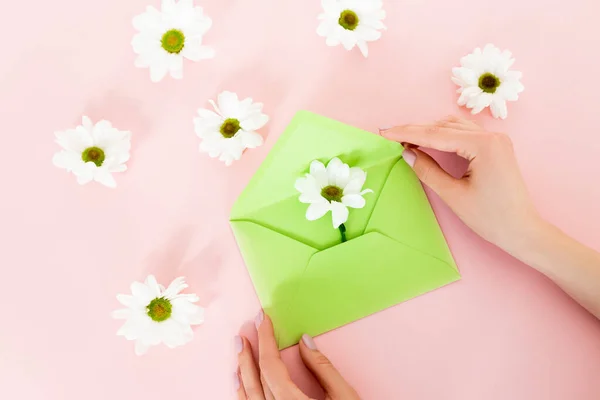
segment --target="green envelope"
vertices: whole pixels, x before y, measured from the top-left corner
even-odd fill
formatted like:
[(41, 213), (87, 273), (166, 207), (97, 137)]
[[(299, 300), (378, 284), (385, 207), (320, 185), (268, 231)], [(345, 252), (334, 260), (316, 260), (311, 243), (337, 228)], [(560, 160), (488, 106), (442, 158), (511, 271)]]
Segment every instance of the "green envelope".
[[(304, 332), (314, 337), (460, 279), (459, 273), (421, 184), (409, 166), (401, 160), (402, 146), (379, 136), (305, 111), (297, 113), (234, 205), (230, 217), (232, 228), (263, 308), (273, 321), (280, 350), (296, 344)], [(332, 227), (331, 213), (316, 221), (308, 221), (305, 216), (308, 205), (299, 202), (299, 195), (294, 186), (296, 179), (307, 173), (311, 162), (316, 159), (326, 164), (336, 156), (348, 165), (362, 168), (368, 173), (364, 188), (372, 189), (375, 193), (365, 195), (366, 205), (363, 209), (351, 209), (346, 224), (348, 242), (341, 243), (340, 232)]]

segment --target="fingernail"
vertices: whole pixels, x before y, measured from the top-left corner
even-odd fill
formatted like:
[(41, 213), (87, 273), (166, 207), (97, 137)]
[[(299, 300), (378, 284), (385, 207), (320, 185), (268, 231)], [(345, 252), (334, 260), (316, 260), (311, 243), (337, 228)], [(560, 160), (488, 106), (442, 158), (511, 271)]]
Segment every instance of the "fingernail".
[(403, 151), (402, 156), (405, 161), (411, 168), (415, 166), (414, 165), (416, 160), (416, 154), (411, 150), (407, 148)]
[(255, 320), (255, 325), (257, 329), (258, 329), (261, 323), (263, 322), (264, 318), (264, 312), (262, 309), (256, 317)]
[(391, 129), (394, 126), (390, 125), (385, 125), (381, 127), (380, 126), (379, 131), (383, 131)]
[(241, 337), (239, 336), (235, 336), (234, 340), (234, 344), (235, 350), (237, 354), (241, 353), (243, 349), (243, 341)]
[(302, 336), (302, 340), (305, 345), (311, 350), (317, 350), (317, 348), (316, 344), (312, 338), (312, 337), (306, 334), (303, 334)]
[(240, 388), (240, 379), (238, 373), (234, 373), (234, 387), (237, 392)]

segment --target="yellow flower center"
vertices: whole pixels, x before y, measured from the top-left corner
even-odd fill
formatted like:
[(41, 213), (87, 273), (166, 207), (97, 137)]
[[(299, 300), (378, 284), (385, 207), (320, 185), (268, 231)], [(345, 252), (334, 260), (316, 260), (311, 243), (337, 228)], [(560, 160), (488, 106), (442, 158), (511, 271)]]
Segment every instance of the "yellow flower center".
[(334, 201), (341, 202), (341, 199), (343, 195), (343, 190), (336, 186), (331, 185), (324, 187), (321, 192), (322, 197), (323, 197), (329, 201)]
[(500, 86), (501, 82), (499, 78), (494, 75), (490, 73), (485, 73), (480, 76), (478, 84), (483, 91), (487, 93), (495, 93), (496, 89)]
[(96, 166), (100, 167), (103, 163), (105, 159), (105, 155), (104, 151), (100, 148), (96, 147), (89, 147), (83, 151), (82, 156), (82, 160), (87, 163), (88, 162), (93, 162)]
[(163, 35), (161, 40), (161, 44), (164, 50), (170, 53), (178, 54), (184, 48), (185, 42), (185, 35), (179, 30), (175, 29), (171, 29)]
[(147, 314), (153, 321), (160, 322), (167, 320), (171, 316), (172, 310), (172, 304), (168, 299), (164, 298), (156, 298), (151, 301), (147, 307)]
[(357, 14), (353, 11), (351, 10), (344, 10), (340, 15), (338, 22), (344, 29), (349, 30), (355, 30), (359, 23), (359, 18)]
[(228, 138), (234, 137), (236, 133), (241, 129), (239, 120), (233, 118), (229, 118), (224, 121), (220, 128), (220, 133), (221, 133), (223, 137)]

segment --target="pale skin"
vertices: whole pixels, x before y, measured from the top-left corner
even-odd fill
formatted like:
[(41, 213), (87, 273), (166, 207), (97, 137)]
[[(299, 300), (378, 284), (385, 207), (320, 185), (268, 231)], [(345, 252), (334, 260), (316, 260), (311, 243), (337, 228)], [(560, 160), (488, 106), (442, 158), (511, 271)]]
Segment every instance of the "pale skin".
[[(449, 117), (432, 124), (398, 126), (379, 130), (384, 137), (405, 144), (403, 157), (423, 183), (434, 191), (474, 232), (548, 277), (593, 315), (600, 320), (600, 254), (573, 239), (539, 215), (526, 189), (509, 137), (501, 133), (487, 132), (474, 122), (454, 117)], [(310, 400), (292, 381), (284, 364), (280, 359), (270, 319), (261, 312), (257, 318), (259, 363), (255, 364), (249, 340), (237, 337), (239, 372), (235, 375), (238, 398), (242, 400)], [(305, 364), (321, 384), (328, 400), (356, 400), (360, 397), (323, 354), (318, 351), (313, 340), (305, 335), (299, 346), (300, 355)], [(468, 172), (460, 179), (454, 178), (443, 170), (432, 158), (417, 147), (429, 148), (446, 152), (453, 152), (469, 161)]]

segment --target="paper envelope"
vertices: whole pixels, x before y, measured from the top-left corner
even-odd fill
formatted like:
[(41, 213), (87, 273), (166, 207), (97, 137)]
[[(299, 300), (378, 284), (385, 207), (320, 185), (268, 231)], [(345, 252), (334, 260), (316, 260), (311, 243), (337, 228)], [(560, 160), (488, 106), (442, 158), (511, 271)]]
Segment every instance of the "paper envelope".
[[(460, 279), (460, 275), (422, 187), (411, 168), (401, 158), (402, 146), (379, 136), (302, 110), (293, 119), (234, 205), (230, 217), (231, 225), (262, 306), (273, 321), (280, 350), (296, 344), (304, 332), (314, 337)], [(317, 221), (308, 221), (305, 216), (308, 205), (299, 202), (299, 195), (294, 186), (296, 179), (307, 173), (311, 162), (316, 159), (325, 163), (337, 156), (348, 165), (362, 168), (368, 173), (364, 187), (375, 191), (365, 195), (366, 205), (363, 209), (351, 209), (346, 224), (348, 241), (341, 244), (340, 231), (333, 228), (330, 213)]]

